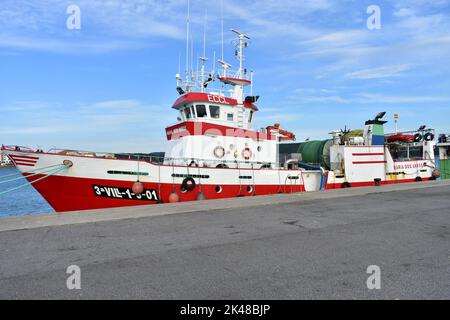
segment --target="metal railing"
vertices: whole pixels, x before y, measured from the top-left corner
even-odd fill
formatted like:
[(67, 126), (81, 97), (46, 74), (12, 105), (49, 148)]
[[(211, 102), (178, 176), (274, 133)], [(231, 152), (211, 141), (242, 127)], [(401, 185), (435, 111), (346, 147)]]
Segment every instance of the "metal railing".
[(222, 168), (239, 169), (243, 168), (248, 169), (264, 169), (269, 170), (282, 169), (285, 167), (281, 167), (279, 162), (261, 161), (249, 161), (227, 160), (186, 157), (167, 157), (154, 154), (128, 153), (103, 152), (60, 148), (50, 148), (47, 152), (39, 151), (35, 151), (26, 147), (20, 147), (17, 150), (16, 146), (7, 146), (8, 149), (28, 153), (42, 153), (66, 156), (72, 156), (89, 158), (104, 159), (131, 160), (150, 163), (157, 165), (179, 166), (183, 166), (195, 168), (197, 167), (208, 168)]

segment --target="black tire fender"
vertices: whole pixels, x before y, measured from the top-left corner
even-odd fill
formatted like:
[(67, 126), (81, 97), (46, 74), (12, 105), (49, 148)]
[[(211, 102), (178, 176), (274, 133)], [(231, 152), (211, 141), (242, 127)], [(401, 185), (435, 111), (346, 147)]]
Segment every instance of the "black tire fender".
[(419, 133), (417, 133), (414, 137), (414, 142), (421, 142), (423, 140), (423, 136)]
[(435, 137), (433, 133), (429, 132), (425, 134), (424, 139), (426, 141), (433, 141)]
[(196, 185), (195, 180), (191, 177), (188, 177), (184, 178), (182, 183), (181, 185), (181, 189), (184, 190), (189, 191), (189, 192), (194, 190)]

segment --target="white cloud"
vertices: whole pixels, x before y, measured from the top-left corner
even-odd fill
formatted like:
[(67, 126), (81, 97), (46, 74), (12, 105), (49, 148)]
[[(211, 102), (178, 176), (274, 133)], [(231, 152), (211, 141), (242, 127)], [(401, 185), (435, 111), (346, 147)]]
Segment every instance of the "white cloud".
[(129, 48), (140, 48), (155, 45), (158, 39), (182, 39), (184, 35), (184, 18), (178, 6), (184, 1), (178, 0), (147, 0), (99, 1), (77, 0), (76, 4), (81, 8), (81, 30), (71, 31), (66, 28), (65, 22), (67, 18), (66, 7), (74, 1), (42, 0), (38, 1), (26, 0), (3, 0), (0, 12), (0, 47), (7, 48), (47, 51), (53, 52), (74, 53), (81, 51), (92, 53), (100, 53)]
[(415, 11), (410, 8), (401, 8), (399, 9), (392, 14), (397, 17), (404, 17), (411, 16), (415, 14)]
[(417, 96), (412, 95), (400, 96), (395, 96), (379, 94), (361, 94), (358, 98), (353, 100), (362, 103), (387, 103), (396, 104), (419, 103), (424, 103), (445, 102), (450, 102), (450, 96)]
[(331, 90), (308, 88), (295, 90), (293, 94), (285, 98), (284, 103), (287, 105), (292, 105), (296, 106), (301, 105), (316, 105), (321, 104), (329, 106), (330, 105), (347, 105), (370, 104), (420, 104), (443, 103), (450, 103), (450, 95), (391, 95), (379, 93), (357, 92), (355, 94), (355, 90), (349, 92), (346, 88)]
[(93, 132), (108, 133), (117, 131), (121, 128), (125, 129), (134, 130), (134, 126), (140, 127), (144, 126), (149, 128), (160, 125), (160, 122), (169, 122), (172, 116), (165, 112), (160, 112), (168, 106), (163, 106), (147, 104), (136, 100), (113, 100), (109, 101), (104, 101), (83, 105), (71, 105), (63, 106), (59, 104), (32, 101), (16, 103), (11, 105), (5, 105), (0, 107), (5, 112), (14, 113), (15, 117), (0, 127), (0, 134), (4, 135), (19, 134), (21, 135), (49, 133), (84, 133)]
[(400, 65), (386, 66), (381, 67), (366, 69), (345, 74), (345, 78), (350, 79), (372, 79), (387, 78), (399, 76), (406, 71), (410, 70), (411, 66), (407, 64)]
[(0, 35), (0, 47), (32, 50), (62, 53), (78, 54), (91, 53), (105, 53), (113, 51), (133, 49), (149, 47), (153, 44), (150, 43), (145, 43), (136, 41), (118, 40), (98, 40), (82, 39), (78, 41), (66, 39), (44, 38), (21, 36)]

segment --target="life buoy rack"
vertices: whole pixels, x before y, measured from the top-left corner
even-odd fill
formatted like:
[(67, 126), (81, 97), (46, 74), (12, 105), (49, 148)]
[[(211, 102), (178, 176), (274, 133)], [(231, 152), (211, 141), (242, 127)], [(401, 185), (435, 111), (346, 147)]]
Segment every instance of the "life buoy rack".
[(188, 177), (184, 178), (182, 183), (181, 185), (181, 189), (189, 192), (194, 190), (196, 185), (195, 180), (191, 177)]
[(214, 149), (213, 153), (216, 158), (221, 159), (225, 156), (225, 150), (222, 146), (218, 146)]
[(245, 148), (242, 152), (242, 157), (246, 160), (250, 160), (250, 158), (251, 158), (253, 154), (250, 148), (246, 147), (248, 148)]

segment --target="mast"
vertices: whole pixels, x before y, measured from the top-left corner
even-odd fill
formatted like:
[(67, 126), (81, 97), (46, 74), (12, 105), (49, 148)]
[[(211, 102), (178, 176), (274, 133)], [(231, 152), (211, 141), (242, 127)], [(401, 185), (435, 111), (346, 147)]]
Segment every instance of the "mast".
[(206, 56), (206, 32), (207, 14), (207, 10), (205, 10), (204, 24), (203, 41), (203, 56), (201, 57), (200, 58), (202, 64), (201, 69), (201, 84), (200, 82), (202, 92), (205, 92), (206, 88), (205, 87), (205, 65), (208, 60), (208, 59)]
[(221, 0), (221, 60), (224, 61), (224, 24), (223, 7), (223, 0)]
[(247, 42), (245, 41), (250, 39), (251, 38), (246, 35), (234, 29), (230, 30), (238, 35), (238, 41), (239, 41), (237, 46), (238, 48), (237, 56), (239, 61), (239, 69), (238, 74), (240, 79), (244, 79), (243, 64), (243, 60), (244, 58), (243, 53), (243, 49), (247, 47)]
[(190, 0), (187, 0), (187, 18), (186, 37), (186, 66), (185, 75), (186, 87), (186, 91), (189, 91), (189, 44), (190, 24)]

